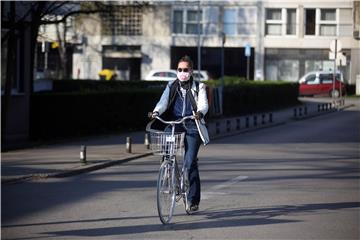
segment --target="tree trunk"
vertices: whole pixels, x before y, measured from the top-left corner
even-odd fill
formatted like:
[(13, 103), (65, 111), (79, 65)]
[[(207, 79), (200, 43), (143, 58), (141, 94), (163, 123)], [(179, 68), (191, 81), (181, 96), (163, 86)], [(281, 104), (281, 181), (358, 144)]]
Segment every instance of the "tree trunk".
[(10, 7), (9, 26), (10, 26), (9, 31), (9, 37), (7, 40), (7, 60), (4, 94), (2, 101), (2, 133), (1, 135), (2, 139), (3, 144), (6, 142), (6, 138), (8, 121), (8, 117), (9, 109), (11, 98), (12, 85), (15, 75), (16, 51), (16, 42), (17, 40), (15, 34), (15, 28), (11, 26), (16, 26), (15, 25), (15, 1), (10, 3)]

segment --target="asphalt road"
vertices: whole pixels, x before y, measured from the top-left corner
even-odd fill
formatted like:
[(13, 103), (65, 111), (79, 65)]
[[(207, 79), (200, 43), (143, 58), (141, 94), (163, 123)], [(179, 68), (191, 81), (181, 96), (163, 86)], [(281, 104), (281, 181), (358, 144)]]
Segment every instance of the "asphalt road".
[(2, 239), (359, 239), (360, 191), (359, 157), (360, 131), (360, 114), (358, 108), (353, 107), (346, 110), (304, 120), (291, 122), (283, 125), (216, 140), (206, 147), (202, 148), (200, 154), (200, 171), (202, 182), (202, 200), (199, 213), (191, 216), (185, 214), (183, 205), (178, 205), (171, 225), (163, 226), (157, 217), (155, 190), (158, 166), (158, 158), (152, 156), (101, 170), (68, 178), (43, 180), (2, 186)]

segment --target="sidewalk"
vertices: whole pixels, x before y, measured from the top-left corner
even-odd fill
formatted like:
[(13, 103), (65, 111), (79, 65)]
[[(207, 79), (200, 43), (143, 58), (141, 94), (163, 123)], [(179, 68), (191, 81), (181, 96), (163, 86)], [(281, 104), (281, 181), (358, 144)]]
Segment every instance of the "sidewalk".
[[(145, 132), (140, 131), (131, 133), (88, 138), (85, 140), (77, 140), (66, 143), (43, 146), (20, 150), (5, 152), (1, 154), (1, 178), (2, 184), (7, 183), (13, 183), (30, 180), (42, 179), (50, 177), (64, 177), (96, 170), (146, 156), (151, 155), (151, 153), (144, 144)], [(314, 101), (303, 101), (303, 105), (270, 113), (259, 114), (232, 118), (221, 119), (210, 122), (208, 127), (210, 136), (213, 139), (248, 131), (252, 131), (263, 128), (286, 123), (286, 122), (318, 115), (338, 110), (329, 107), (325, 110), (318, 107), (330, 102), (332, 99), (321, 99)], [(80, 160), (80, 147), (86, 144), (86, 156), (87, 164), (83, 164)], [(126, 150), (126, 137), (132, 137), (132, 152), (127, 154)], [(349, 102), (340, 107), (342, 108), (350, 106)]]

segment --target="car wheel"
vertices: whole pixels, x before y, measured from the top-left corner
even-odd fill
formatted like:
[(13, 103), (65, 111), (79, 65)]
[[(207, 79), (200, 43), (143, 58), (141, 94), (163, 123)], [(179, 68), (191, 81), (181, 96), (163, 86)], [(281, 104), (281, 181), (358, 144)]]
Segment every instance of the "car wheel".
[(331, 90), (330, 93), (330, 97), (333, 97), (338, 98), (340, 95), (339, 90), (335, 89), (336, 90)]

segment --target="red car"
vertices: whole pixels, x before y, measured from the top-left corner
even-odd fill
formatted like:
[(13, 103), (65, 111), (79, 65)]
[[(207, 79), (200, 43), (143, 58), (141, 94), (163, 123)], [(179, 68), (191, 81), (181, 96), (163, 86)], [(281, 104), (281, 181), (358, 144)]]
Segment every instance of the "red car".
[(310, 72), (302, 77), (299, 81), (299, 95), (302, 96), (325, 95), (332, 97), (339, 97), (341, 92), (341, 96), (345, 94), (345, 85), (343, 82), (343, 76), (341, 72), (337, 72), (336, 76), (335, 85), (335, 90), (333, 84), (333, 73), (324, 71), (313, 71), (315, 72)]

